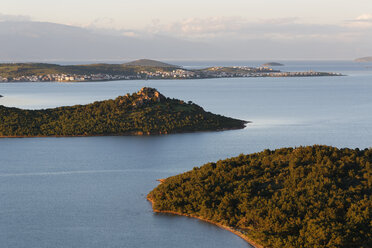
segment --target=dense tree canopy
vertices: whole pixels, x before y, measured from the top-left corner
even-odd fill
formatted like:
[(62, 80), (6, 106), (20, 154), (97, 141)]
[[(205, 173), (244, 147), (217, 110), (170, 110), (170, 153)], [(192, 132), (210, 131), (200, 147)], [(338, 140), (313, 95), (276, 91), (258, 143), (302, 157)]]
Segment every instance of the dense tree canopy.
[(239, 120), (213, 114), (205, 111), (197, 105), (190, 102), (186, 103), (180, 100), (166, 98), (154, 89), (148, 88), (144, 88), (136, 93), (116, 98), (115, 100), (108, 100), (85, 105), (78, 105), (70, 107), (61, 107), (52, 109), (40, 110), (25, 110), (0, 106), (0, 136), (83, 136), (100, 135), (159, 134), (198, 131), (244, 128), (246, 122)]
[(153, 201), (153, 209), (161, 211), (172, 211), (177, 213), (197, 216), (238, 229), (251, 238), (266, 247), (307, 248), (331, 248), (372, 247), (371, 189), (372, 183), (372, 149), (338, 149), (333, 147), (317, 146), (290, 148), (285, 148), (272, 151), (268, 150), (248, 155), (243, 155), (214, 163), (210, 163), (183, 174), (168, 178), (147, 196)]

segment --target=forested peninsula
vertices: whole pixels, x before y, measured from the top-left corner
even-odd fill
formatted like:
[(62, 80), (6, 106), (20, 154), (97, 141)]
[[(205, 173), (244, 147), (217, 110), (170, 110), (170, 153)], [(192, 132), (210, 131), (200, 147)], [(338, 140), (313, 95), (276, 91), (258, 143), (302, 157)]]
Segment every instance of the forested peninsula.
[(285, 148), (240, 156), (196, 167), (191, 171), (162, 180), (161, 184), (148, 194), (148, 199), (152, 202), (154, 211), (159, 212), (165, 212), (199, 218), (219, 225), (249, 240), (253, 240), (256, 247), (289, 248), (363, 248), (372, 247), (371, 194), (372, 188), (372, 149), (339, 149), (334, 147), (314, 145), (306, 147), (292, 148)]
[(212, 131), (234, 129), (240, 129), (245, 127), (246, 121), (230, 118), (204, 111), (203, 108), (191, 102), (185, 102), (181, 100), (167, 98), (155, 89), (145, 87), (138, 92), (131, 95), (120, 96), (113, 100), (108, 100), (96, 102), (91, 104), (40, 110), (26, 110), (15, 108), (7, 107), (0, 105), (0, 137), (71, 136), (93, 136), (116, 135), (142, 135), (161, 134), (202, 131)]

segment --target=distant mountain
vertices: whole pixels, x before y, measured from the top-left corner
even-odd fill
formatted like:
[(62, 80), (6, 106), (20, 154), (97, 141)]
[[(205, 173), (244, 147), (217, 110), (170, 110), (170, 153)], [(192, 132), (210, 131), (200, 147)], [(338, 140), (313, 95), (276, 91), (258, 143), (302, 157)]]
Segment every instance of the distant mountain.
[(354, 61), (357, 62), (372, 62), (372, 56), (368, 56), (370, 57), (364, 57), (355, 59)]
[(23, 61), (37, 62), (46, 61), (72, 61), (107, 60), (111, 61), (118, 60), (127, 60), (139, 58), (150, 57), (160, 59), (173, 59), (184, 58), (203, 57), (211, 50), (208, 45), (201, 43), (186, 41), (170, 37), (157, 35), (142, 37), (132, 37), (116, 34), (109, 34), (94, 30), (73, 26), (44, 22), (34, 22), (28, 21), (22, 22), (0, 21), (0, 42), (1, 46), (0, 55), (0, 61), (12, 61), (10, 62)]
[[(120, 63), (140, 58), (151, 58), (163, 61), (190, 60), (213, 60), (217, 61), (230, 60), (268, 60), (275, 58), (297, 59), (300, 53), (303, 59), (317, 59), (355, 57), (354, 50), (355, 44), (344, 43), (340, 42), (336, 45), (330, 46), (322, 40), (314, 39), (301, 39), (294, 42), (290, 39), (286, 41), (261, 37), (261, 28), (255, 31), (259, 33), (257, 37), (242, 35), (227, 37), (219, 34), (208, 36), (188, 36), (187, 32), (183, 35), (170, 31), (155, 33), (147, 30), (136, 30), (132, 32), (126, 32), (129, 30), (117, 30), (89, 28), (45, 22), (25, 21), (0, 21), (0, 62), (69, 62), (86, 63), (90, 61), (111, 62), (116, 61)], [(367, 36), (357, 44), (361, 51), (368, 51), (371, 39)]]
[(174, 68), (178, 68), (179, 66), (174, 65), (158, 61), (154, 60), (146, 59), (138, 59), (140, 60), (131, 61), (133, 62), (124, 63), (124, 65), (129, 66), (134, 66), (151, 67), (161, 67)]

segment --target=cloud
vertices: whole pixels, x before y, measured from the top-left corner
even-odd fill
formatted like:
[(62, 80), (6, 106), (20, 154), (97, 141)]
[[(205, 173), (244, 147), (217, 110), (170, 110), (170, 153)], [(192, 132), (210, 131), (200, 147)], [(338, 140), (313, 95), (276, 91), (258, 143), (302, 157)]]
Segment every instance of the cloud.
[(142, 32), (141, 30), (128, 29), (124, 28), (120, 28), (120, 26), (116, 20), (112, 18), (108, 17), (105, 17), (101, 18), (97, 18), (93, 20), (93, 21), (86, 25), (76, 25), (89, 30), (97, 34), (116, 36), (129, 37), (134, 38), (138, 37), (145, 36)]
[(372, 27), (372, 14), (363, 14), (359, 16), (352, 20), (349, 20), (347, 21), (345, 26), (356, 28), (368, 28)]
[[(212, 17), (210, 18), (191, 18), (168, 24), (163, 24), (158, 20), (148, 27), (145, 32), (192, 41), (203, 42), (212, 46), (217, 47), (219, 57), (231, 57), (233, 53), (240, 54), (235, 56), (262, 58), (268, 56), (275, 58), (335, 58), (358, 57), (359, 55), (371, 53), (372, 32), (366, 32), (366, 28), (357, 27), (350, 25), (358, 22), (352, 22), (331, 24), (322, 24), (305, 22), (302, 18), (295, 17), (276, 19), (269, 19), (251, 20), (241, 17)], [(359, 22), (370, 23), (370, 15), (364, 15), (356, 18)]]
[(31, 17), (30, 16), (22, 15), (9, 15), (0, 13), (0, 21), (17, 21), (21, 22), (26, 21), (31, 21)]
[(147, 29), (149, 32), (165, 34), (172, 34), (178, 36), (206, 36), (222, 34), (236, 32), (244, 26), (244, 19), (237, 17), (212, 17), (210, 18), (190, 18), (169, 24), (161, 24), (159, 20), (155, 20)]
[[(238, 40), (257, 39), (286, 40), (310, 39), (327, 40), (331, 40), (340, 39), (349, 40), (354, 36), (362, 35), (350, 27), (340, 25), (304, 23), (300, 18), (295, 17), (276, 19), (265, 19), (252, 21), (241, 17), (213, 17), (211, 18), (193, 18), (187, 19), (167, 25), (163, 25), (158, 21), (151, 25), (147, 30), (149, 32), (165, 35), (178, 37), (186, 39), (206, 40), (213, 39), (234, 39)], [(369, 20), (367, 15), (360, 20)]]
[[(171, 23), (164, 23), (160, 20), (154, 20), (152, 24), (142, 29), (136, 29), (114, 28), (116, 21), (109, 18), (97, 19), (86, 26), (75, 27), (50, 23), (28, 22), (14, 22), (10, 24), (1, 20), (12, 20), (25, 21), (31, 18), (23, 16), (0, 15), (0, 36), (5, 37), (8, 44), (8, 49), (4, 49), (5, 55), (12, 59), (12, 51), (26, 50), (35, 53), (31, 56), (42, 56), (55, 58), (69, 54), (70, 58), (101, 58), (137, 57), (219, 59), (224, 58), (235, 59), (296, 58), (310, 58), (317, 59), (346, 58), (361, 57), (371, 53), (372, 33), (369, 29), (372, 22), (372, 15), (364, 14), (338, 24), (329, 24), (309, 23), (298, 17), (252, 20), (242, 17), (228, 17), (190, 18)], [(40, 50), (27, 49), (23, 48), (41, 43)], [(21, 46), (14, 48), (20, 41), (24, 42)], [(65, 47), (72, 45), (65, 50), (54, 47)], [(79, 42), (84, 44), (80, 46), (76, 46)], [(14, 37), (13, 41), (8, 37)], [(50, 50), (44, 49), (50, 46)], [(60, 50), (61, 54), (55, 54)], [(107, 28), (107, 24), (111, 29)]]
[(247, 18), (236, 16), (220, 16), (204, 18), (189, 18), (170, 23), (165, 23), (158, 19), (153, 20), (151, 24), (144, 28), (140, 29), (113, 28), (109, 29), (104, 27), (111, 26), (120, 26), (114, 19), (108, 18), (103, 18), (97, 19), (85, 27), (96, 33), (126, 37), (145, 39), (153, 39), (159, 36), (209, 44), (216, 43), (228, 43), (236, 41), (247, 42), (254, 40), (268, 40), (274, 42), (284, 42), (288, 43), (313, 41), (316, 42), (332, 43), (336, 42), (345, 43), (356, 43), (361, 40), (368, 41), (372, 41), (372, 33), (365, 32), (365, 29), (372, 25), (372, 15), (364, 14), (343, 23), (335, 24), (329, 24), (309, 23), (296, 16), (284, 18), (268, 19), (259, 19), (251, 20)]
[(355, 19), (358, 21), (365, 22), (372, 22), (372, 15), (370, 14), (364, 14), (359, 16)]
[(113, 27), (115, 23), (115, 20), (113, 18), (107, 17), (100, 17), (102, 18), (97, 18), (92, 21), (88, 26), (88, 27), (97, 28)]

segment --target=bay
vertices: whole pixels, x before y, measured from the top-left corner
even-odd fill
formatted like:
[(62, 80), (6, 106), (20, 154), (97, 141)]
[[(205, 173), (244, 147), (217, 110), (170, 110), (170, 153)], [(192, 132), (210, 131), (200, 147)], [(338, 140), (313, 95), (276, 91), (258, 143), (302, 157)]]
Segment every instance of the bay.
[[(287, 70), (309, 67), (327, 70), (331, 68), (349, 75), (344, 77), (278, 78), (248, 78), (226, 79), (128, 81), (77, 83), (0, 83), (1, 105), (35, 109), (86, 103), (112, 98), (137, 91), (144, 86), (154, 87), (166, 96), (195, 102), (208, 111), (253, 122), (243, 130), (135, 137), (34, 138), (0, 139), (0, 243), (5, 247), (21, 248), (26, 247), (182, 247), (250, 247), (247, 243), (238, 237), (215, 226), (193, 219), (153, 213), (150, 205), (145, 198), (147, 193), (159, 183), (155, 180), (184, 172), (208, 162), (246, 153), (257, 152), (267, 148), (273, 149), (281, 147), (320, 144), (342, 147), (371, 148), (372, 132), (372, 72), (364, 66), (347, 62), (313, 62), (295, 64)], [(190, 65), (184, 66), (198, 66), (197, 62)]]

